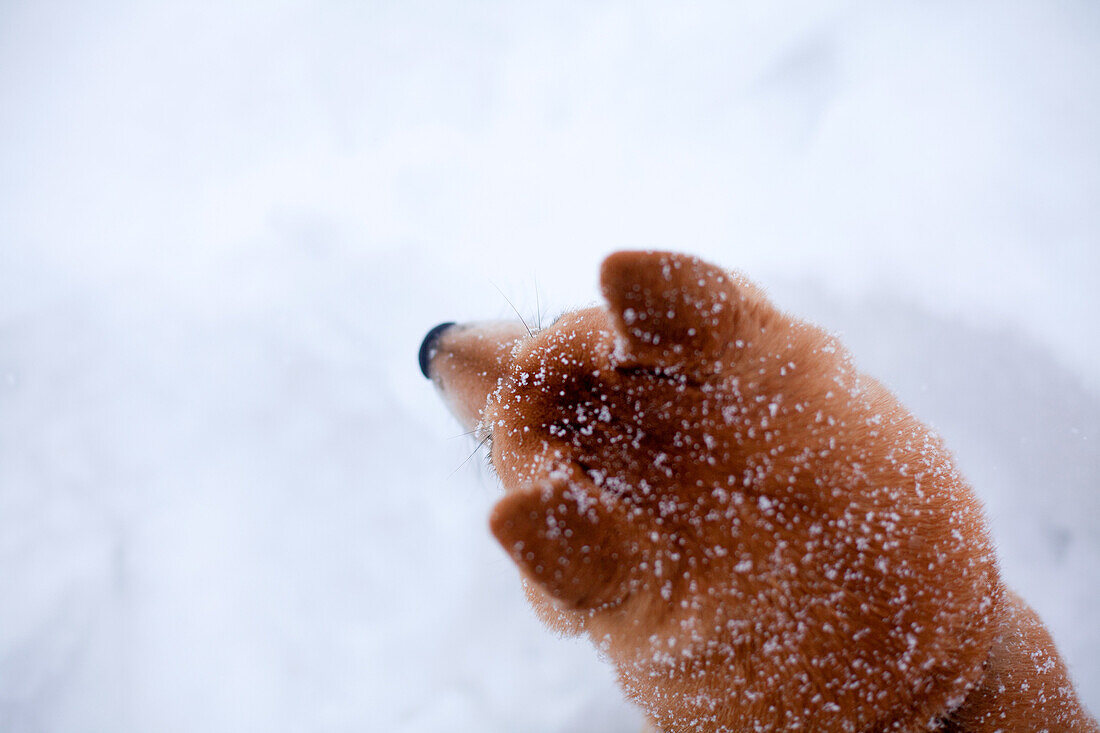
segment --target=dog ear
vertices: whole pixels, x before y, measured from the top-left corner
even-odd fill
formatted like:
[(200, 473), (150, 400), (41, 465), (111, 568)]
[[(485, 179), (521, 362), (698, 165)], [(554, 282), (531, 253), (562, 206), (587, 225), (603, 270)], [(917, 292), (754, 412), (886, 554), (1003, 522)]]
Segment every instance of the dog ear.
[(490, 524), (493, 534), (528, 578), (567, 608), (593, 609), (620, 602), (627, 594), (631, 575), (638, 559), (639, 547), (629, 539), (629, 509), (620, 499), (602, 492), (587, 480), (554, 479), (538, 486), (511, 492), (498, 502), (491, 513)]
[(626, 251), (612, 254), (604, 260), (601, 269), (601, 287), (619, 331), (625, 339), (629, 357), (641, 363), (664, 367), (674, 367), (689, 364), (713, 364), (721, 358), (734, 340), (752, 294), (752, 286), (737, 281), (731, 273), (692, 256), (668, 252)]

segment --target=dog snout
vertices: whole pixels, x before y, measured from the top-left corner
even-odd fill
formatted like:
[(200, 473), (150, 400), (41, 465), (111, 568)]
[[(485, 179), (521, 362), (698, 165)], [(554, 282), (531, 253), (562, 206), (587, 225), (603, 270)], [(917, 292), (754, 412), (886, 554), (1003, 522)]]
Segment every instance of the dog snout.
[(431, 361), (436, 352), (439, 339), (443, 332), (449, 328), (455, 325), (454, 322), (444, 322), (430, 329), (424, 338), (421, 344), (418, 355), (420, 370), (426, 378), (430, 378), (430, 371)]

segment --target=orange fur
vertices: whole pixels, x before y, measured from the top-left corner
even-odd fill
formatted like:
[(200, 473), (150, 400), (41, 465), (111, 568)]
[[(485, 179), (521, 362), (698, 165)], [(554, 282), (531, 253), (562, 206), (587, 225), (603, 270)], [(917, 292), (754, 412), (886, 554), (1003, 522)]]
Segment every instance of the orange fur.
[(939, 439), (877, 382), (859, 373), (835, 337), (780, 312), (748, 281), (694, 258), (671, 253), (621, 252), (605, 260), (600, 280), (608, 306), (575, 311), (534, 335), (500, 324), (455, 326), (442, 332), (430, 358), (430, 372), (460, 420), (492, 436), (492, 460), (507, 492), (492, 512), (490, 528), (523, 573), (534, 605), (546, 622), (564, 632), (587, 634), (616, 667), (623, 690), (647, 712), (653, 726), (664, 731), (1098, 731), (1096, 724), (1081, 707), (1052, 641), (1035, 614), (1002, 586), (982, 509)]

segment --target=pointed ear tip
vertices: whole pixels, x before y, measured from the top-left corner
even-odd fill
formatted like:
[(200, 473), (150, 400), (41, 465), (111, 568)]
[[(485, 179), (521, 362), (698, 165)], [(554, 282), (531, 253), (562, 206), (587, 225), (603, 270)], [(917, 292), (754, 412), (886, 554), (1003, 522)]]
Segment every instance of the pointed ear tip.
[(681, 278), (685, 278), (685, 288), (696, 289), (695, 282), (707, 290), (718, 288), (734, 294), (740, 292), (761, 293), (760, 289), (747, 279), (742, 272), (728, 269), (700, 257), (680, 252), (653, 250), (625, 250), (612, 253), (604, 259), (600, 269), (600, 286), (605, 299), (613, 308), (621, 304), (621, 300), (635, 284), (651, 279), (655, 272), (664, 272), (665, 279), (669, 277), (668, 266), (673, 263)]
[(610, 254), (601, 262), (599, 281), (605, 297), (610, 298), (611, 294), (637, 279), (639, 273), (663, 258), (687, 256), (678, 253), (655, 250), (620, 250)]
[(630, 262), (638, 257), (642, 253), (638, 251), (624, 250), (620, 250), (612, 253), (604, 258), (600, 266), (600, 283), (606, 288), (626, 266)]
[(522, 535), (532, 530), (530, 514), (541, 509), (545, 503), (544, 486), (536, 486), (509, 491), (497, 501), (490, 511), (488, 523), (490, 530), (497, 540), (506, 546)]
[(601, 265), (601, 271), (612, 270), (622, 266), (634, 263), (640, 260), (681, 259), (699, 259), (686, 253), (667, 250), (645, 249), (633, 249), (631, 250), (620, 250), (613, 252), (605, 257)]
[(678, 262), (694, 269), (727, 271), (726, 269), (704, 258), (689, 253), (666, 250), (621, 250), (612, 253), (605, 257), (600, 268), (600, 281), (606, 285), (609, 281), (625, 272), (659, 264), (666, 265), (671, 262)]
[(516, 501), (513, 494), (509, 494), (499, 499), (490, 512), (488, 523), (490, 531), (495, 538), (505, 549), (510, 551), (510, 546), (513, 542), (516, 529)]

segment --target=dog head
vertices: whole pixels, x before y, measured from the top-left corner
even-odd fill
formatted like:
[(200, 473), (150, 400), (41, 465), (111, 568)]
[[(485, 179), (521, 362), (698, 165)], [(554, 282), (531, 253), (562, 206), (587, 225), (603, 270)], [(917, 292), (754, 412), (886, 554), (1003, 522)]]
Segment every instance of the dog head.
[(616, 665), (623, 688), (662, 726), (674, 730), (787, 729), (800, 725), (832, 730), (899, 729), (949, 708), (977, 678), (993, 631), (988, 617), (1000, 584), (980, 509), (940, 441), (876, 382), (858, 373), (836, 338), (780, 312), (747, 280), (690, 256), (656, 252), (620, 252), (605, 259), (599, 278), (606, 305), (568, 313), (535, 334), (514, 323), (448, 325), (429, 334), (420, 361), (460, 420), (491, 440), (491, 460), (507, 492), (490, 516), (491, 530), (527, 580), (531, 597), (545, 618), (564, 630), (585, 631)]

